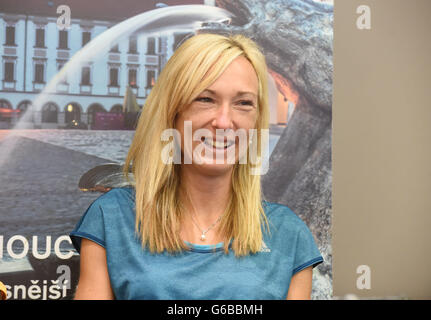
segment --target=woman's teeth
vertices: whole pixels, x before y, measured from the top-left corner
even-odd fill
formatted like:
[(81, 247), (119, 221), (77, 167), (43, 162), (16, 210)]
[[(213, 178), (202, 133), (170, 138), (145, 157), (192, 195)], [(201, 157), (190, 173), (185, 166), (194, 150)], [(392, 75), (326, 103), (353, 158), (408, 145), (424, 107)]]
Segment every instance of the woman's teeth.
[(211, 139), (204, 139), (203, 142), (207, 145), (213, 148), (221, 149), (225, 149), (229, 147), (234, 144), (234, 141), (220, 142), (222, 141), (215, 141)]

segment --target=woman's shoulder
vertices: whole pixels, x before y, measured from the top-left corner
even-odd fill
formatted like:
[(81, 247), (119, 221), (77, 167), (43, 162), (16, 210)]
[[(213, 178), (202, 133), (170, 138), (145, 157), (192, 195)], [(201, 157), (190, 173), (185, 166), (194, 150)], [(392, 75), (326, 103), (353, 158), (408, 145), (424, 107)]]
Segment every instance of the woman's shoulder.
[(135, 203), (135, 197), (134, 188), (129, 186), (125, 187), (113, 188), (96, 198), (90, 205), (84, 214), (81, 220), (92, 220), (96, 221), (101, 219), (107, 221), (120, 217), (126, 217), (130, 215), (130, 213), (134, 213)]
[(282, 204), (264, 201), (265, 212), (269, 223), (270, 234), (265, 237), (266, 246), (278, 247), (281, 251), (286, 250), (292, 252), (297, 252), (298, 257), (298, 266), (301, 266), (308, 261), (323, 260), (316, 244), (314, 236), (304, 221), (291, 209), (287, 206)]
[(115, 204), (127, 202), (128, 203), (135, 202), (135, 191), (134, 187), (130, 186), (124, 186), (126, 187), (121, 187), (113, 188), (99, 196), (94, 202), (94, 203), (103, 207), (111, 204)]
[[(133, 211), (134, 207), (134, 189), (129, 187), (123, 187), (119, 188), (114, 188), (96, 198), (89, 206), (76, 225), (74, 229), (70, 234), (72, 242), (76, 249), (80, 252), (81, 238), (87, 238), (105, 247), (107, 243), (117, 239), (122, 230), (126, 230), (133, 229), (134, 219)], [(110, 236), (107, 236), (108, 232)]]
[(299, 229), (308, 228), (304, 222), (291, 208), (286, 205), (278, 203), (266, 201), (263, 201), (263, 207), (267, 218), (272, 225), (278, 228), (287, 228), (291, 230), (294, 229)]
[(135, 203), (135, 192), (133, 187), (129, 186), (123, 187), (113, 188), (106, 192), (102, 194), (98, 197), (92, 202), (84, 215), (85, 217), (90, 212), (95, 212), (102, 215), (106, 218), (110, 216), (118, 216), (118, 212), (129, 212), (130, 210), (134, 211)]

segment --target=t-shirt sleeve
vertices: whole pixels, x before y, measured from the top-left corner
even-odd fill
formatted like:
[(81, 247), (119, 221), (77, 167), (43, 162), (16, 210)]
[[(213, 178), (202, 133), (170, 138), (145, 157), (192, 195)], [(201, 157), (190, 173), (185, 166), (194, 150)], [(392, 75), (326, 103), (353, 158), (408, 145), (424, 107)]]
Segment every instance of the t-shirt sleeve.
[(100, 200), (96, 199), (88, 208), (83, 215), (79, 221), (76, 225), (74, 230), (69, 235), (74, 246), (77, 251), (80, 252), (81, 246), (81, 242), (82, 238), (88, 239), (104, 247), (106, 246), (105, 239), (105, 233), (103, 211), (100, 204)]
[(292, 274), (293, 275), (302, 270), (308, 267), (312, 266), (313, 268), (323, 262), (323, 258), (315, 242), (313, 235), (305, 224), (303, 224), (303, 228), (299, 229), (296, 248), (296, 252), (294, 262)]

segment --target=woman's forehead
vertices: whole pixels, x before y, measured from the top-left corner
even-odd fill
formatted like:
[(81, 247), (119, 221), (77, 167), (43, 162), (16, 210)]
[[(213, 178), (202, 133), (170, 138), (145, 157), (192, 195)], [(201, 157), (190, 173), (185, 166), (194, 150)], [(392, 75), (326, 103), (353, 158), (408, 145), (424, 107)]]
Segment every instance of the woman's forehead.
[(219, 91), (225, 91), (229, 89), (233, 91), (238, 95), (244, 95), (249, 94), (254, 96), (258, 96), (259, 82), (257, 74), (252, 64), (245, 57), (241, 56), (233, 60), (213, 82), (209, 86), (204, 89), (210, 93), (216, 93)]

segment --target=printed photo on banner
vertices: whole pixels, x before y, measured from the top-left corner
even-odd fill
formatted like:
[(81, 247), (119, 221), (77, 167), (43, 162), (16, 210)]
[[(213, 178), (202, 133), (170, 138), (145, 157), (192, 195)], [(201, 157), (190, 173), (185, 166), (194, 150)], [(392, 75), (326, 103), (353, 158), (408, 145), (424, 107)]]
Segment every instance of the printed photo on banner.
[[(0, 281), (2, 294), (6, 300), (73, 300), (80, 279), (81, 239), (90, 240), (102, 247), (108, 247), (108, 235), (85, 221), (99, 214), (99, 201), (119, 197), (136, 197), (136, 203), (143, 204), (153, 189), (154, 208), (175, 203), (181, 208), (181, 197), (171, 198), (176, 186), (184, 191), (184, 212), (193, 207), (196, 214), (174, 220), (174, 213), (162, 222), (174, 230), (176, 222), (186, 230), (176, 236), (165, 233), (168, 228), (150, 229), (145, 223), (151, 216), (134, 216), (130, 236), (138, 235), (137, 244), (144, 245), (147, 234), (166, 234), (152, 243), (150, 235), (147, 244), (172, 243), (172, 249), (181, 237), (186, 241), (176, 247), (189, 248), (195, 254), (213, 244), (216, 254), (244, 254), (251, 257), (248, 263), (259, 265), (265, 275), (270, 264), (284, 263), (292, 275), (312, 266), (311, 299), (332, 299), (332, 249), (331, 245), (332, 183), (331, 149), (333, 48), (333, 0), (305, 0), (267, 1), (253, 0), (79, 1), (24, 1), (2, 0), (0, 6), (0, 78)], [(233, 171), (231, 200), (223, 199), (225, 215), (214, 213), (214, 220), (198, 214), (203, 206), (185, 186), (199, 174), (213, 177)], [(241, 289), (227, 297), (183, 289), (185, 298), (218, 299), (286, 299), (291, 279), (290, 273), (288, 278), (274, 278), (259, 289), (255, 296), (242, 296)], [(297, 236), (274, 234), (272, 239), (259, 229), (277, 223), (281, 210), (298, 232)], [(152, 279), (140, 279), (146, 284), (155, 280), (154, 299), (172, 299), (161, 289), (171, 284), (153, 267)], [(235, 218), (239, 208), (253, 208), (257, 213), (252, 218), (243, 213)], [(128, 298), (115, 288), (116, 281), (111, 282), (116, 298)], [(146, 291), (129, 298), (151, 297)], [(242, 273), (244, 283), (254, 277)], [(247, 221), (249, 229), (242, 228), (240, 221)], [(169, 260), (168, 265), (182, 264), (177, 260)], [(226, 39), (236, 44), (223, 47)], [(118, 212), (129, 212), (126, 204)], [(244, 249), (236, 240), (244, 238)], [(108, 272), (117, 267), (114, 261)], [(141, 182), (144, 175), (149, 182)]]

